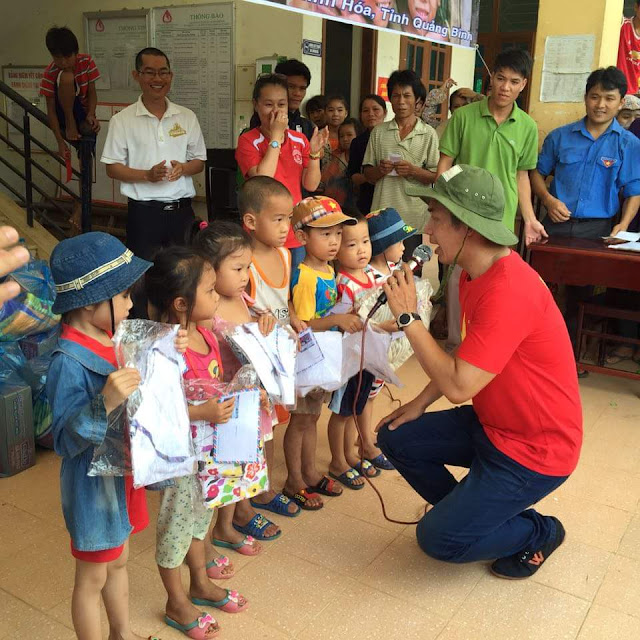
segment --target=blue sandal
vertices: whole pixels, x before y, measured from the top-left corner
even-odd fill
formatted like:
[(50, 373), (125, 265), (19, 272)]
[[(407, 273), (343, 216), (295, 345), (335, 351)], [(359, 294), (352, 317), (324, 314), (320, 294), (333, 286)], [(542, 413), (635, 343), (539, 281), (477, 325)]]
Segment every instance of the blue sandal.
[(332, 472), (328, 472), (330, 476), (341, 483), (346, 487), (353, 490), (360, 490), (364, 488), (364, 484), (355, 484), (354, 481), (361, 476), (358, 471), (350, 467), (348, 470), (339, 475), (333, 474)]
[[(364, 462), (359, 462), (353, 467), (363, 476), (369, 478), (373, 478), (378, 476), (381, 474), (381, 470), (374, 466), (369, 460), (365, 459)], [(373, 473), (370, 472), (373, 470)]]
[(280, 537), (282, 533), (280, 529), (277, 534), (270, 536), (266, 536), (264, 532), (270, 525), (275, 525), (273, 523), (258, 512), (246, 525), (242, 526), (233, 523), (233, 527), (239, 532), (247, 536), (250, 536), (259, 541), (271, 541)]
[(264, 510), (272, 512), (278, 515), (289, 517), (297, 517), (301, 511), (300, 507), (297, 507), (297, 511), (291, 513), (288, 509), (289, 505), (293, 503), (289, 498), (281, 493), (277, 493), (270, 502), (264, 504), (256, 502), (252, 498), (250, 501), (251, 506), (258, 510)]
[(372, 459), (366, 459), (378, 469), (385, 470), (395, 470), (395, 468), (391, 462), (387, 459), (385, 455), (382, 453)]

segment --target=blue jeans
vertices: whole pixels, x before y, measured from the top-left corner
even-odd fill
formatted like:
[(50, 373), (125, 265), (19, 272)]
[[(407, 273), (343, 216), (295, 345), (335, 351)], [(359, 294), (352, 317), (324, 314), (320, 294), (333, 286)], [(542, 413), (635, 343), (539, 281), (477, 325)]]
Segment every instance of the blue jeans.
[[(555, 535), (555, 524), (552, 518), (541, 515), (529, 507), (553, 491), (568, 478), (548, 476), (529, 470), (499, 451), (488, 439), (471, 405), (444, 411), (426, 413), (421, 417), (390, 432), (385, 425), (379, 432), (378, 445), (406, 480), (423, 498), (434, 506), (420, 521), (416, 531), (418, 543), (425, 553), (439, 560), (460, 563), (506, 557), (530, 549), (538, 549)], [(446, 468), (445, 464), (470, 468), (467, 476), (459, 483)]]

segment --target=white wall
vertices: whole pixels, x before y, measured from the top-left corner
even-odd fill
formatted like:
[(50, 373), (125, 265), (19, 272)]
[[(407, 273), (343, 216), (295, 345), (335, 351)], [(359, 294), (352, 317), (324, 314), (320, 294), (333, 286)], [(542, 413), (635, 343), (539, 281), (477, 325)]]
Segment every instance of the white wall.
[(469, 49), (458, 47), (453, 47), (451, 59), (451, 76), (457, 83), (458, 88), (473, 88), (473, 84), (475, 60), (475, 49)]
[[(380, 77), (388, 78), (392, 72), (399, 68), (400, 60), (400, 36), (398, 35), (383, 31), (378, 31), (378, 44), (376, 60), (376, 73), (375, 86), (377, 92), (377, 79)], [(387, 114), (386, 119), (389, 120), (394, 117), (393, 111), (389, 102), (387, 104)]]
[[(303, 55), (298, 51), (298, 55), (292, 56), (301, 60), (309, 68), (312, 77), (310, 86), (308, 88), (306, 96), (307, 99), (322, 92), (322, 73), (323, 71), (322, 58), (317, 56)], [(302, 38), (318, 42), (323, 42), (323, 29), (322, 18), (309, 15), (302, 15)]]

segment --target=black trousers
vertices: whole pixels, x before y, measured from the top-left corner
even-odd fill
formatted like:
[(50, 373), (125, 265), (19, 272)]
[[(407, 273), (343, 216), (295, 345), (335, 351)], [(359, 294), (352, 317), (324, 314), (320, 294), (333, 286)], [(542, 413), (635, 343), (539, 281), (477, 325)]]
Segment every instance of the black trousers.
[[(188, 233), (195, 219), (194, 212), (190, 204), (186, 203), (179, 209), (169, 211), (165, 211), (162, 205), (154, 206), (149, 206), (130, 199), (128, 203), (128, 210), (126, 230), (127, 237), (126, 242), (127, 246), (137, 257), (152, 261), (158, 250), (167, 246), (187, 244)], [(137, 286), (133, 292), (133, 308), (130, 314), (130, 318), (148, 318), (147, 309), (147, 299), (142, 286)]]

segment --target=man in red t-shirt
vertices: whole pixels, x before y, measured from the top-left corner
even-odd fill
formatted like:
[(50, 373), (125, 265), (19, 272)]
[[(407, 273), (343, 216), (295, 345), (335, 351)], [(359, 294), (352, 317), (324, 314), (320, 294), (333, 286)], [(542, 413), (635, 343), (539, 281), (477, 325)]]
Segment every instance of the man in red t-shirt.
[[(431, 216), (425, 230), (437, 246), (436, 253), (444, 264), (459, 263), (463, 270), (460, 283), (462, 341), (454, 356), (444, 353), (421, 322), (416, 322), (416, 293), (408, 268), (395, 274), (385, 286), (390, 308), (410, 341), (421, 365), (431, 381), (419, 396), (381, 421), (378, 445), (403, 476), (433, 507), (417, 526), (418, 543), (427, 554), (442, 560), (456, 563), (495, 559), (490, 569), (496, 576), (514, 579), (530, 577), (564, 540), (565, 530), (559, 520), (529, 508), (562, 484), (577, 465), (582, 441), (582, 414), (573, 352), (564, 320), (543, 280), (509, 246), (517, 242), (516, 236), (503, 225), (504, 193), (500, 180), (485, 170), (458, 164), (441, 175), (433, 189), (420, 185), (407, 186), (408, 194), (428, 199)], [(455, 404), (472, 403), (452, 410), (425, 413), (426, 408), (443, 395)], [(444, 464), (469, 467), (469, 474), (459, 484)]]
[(624, 19), (620, 33), (617, 67), (624, 73), (627, 79), (628, 91), (631, 95), (640, 93), (640, 0), (636, 0), (635, 5), (635, 12), (633, 17), (628, 19)]

